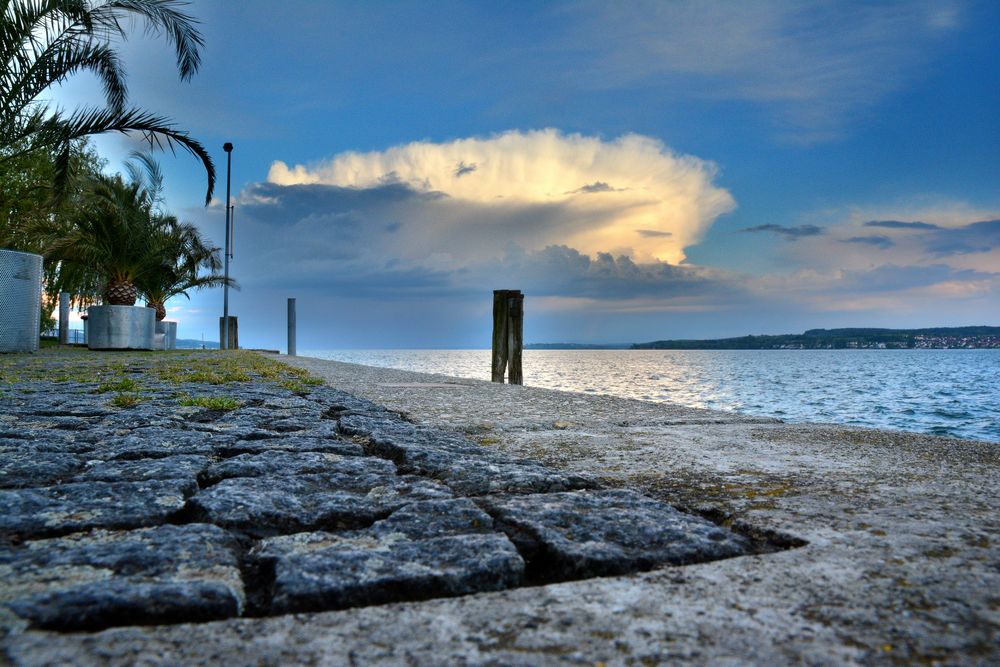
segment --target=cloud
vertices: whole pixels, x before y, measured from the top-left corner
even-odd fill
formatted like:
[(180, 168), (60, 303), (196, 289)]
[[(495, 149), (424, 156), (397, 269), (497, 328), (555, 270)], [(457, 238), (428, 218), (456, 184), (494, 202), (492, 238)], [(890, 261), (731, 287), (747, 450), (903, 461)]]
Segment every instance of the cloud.
[(635, 231), (641, 236), (645, 238), (656, 238), (663, 237), (672, 236), (672, 232), (667, 232), (655, 230), (644, 229), (640, 229)]
[(773, 111), (777, 121), (792, 138), (806, 142), (836, 138), (846, 123), (925, 72), (925, 66), (934, 59), (940, 45), (961, 26), (963, 17), (956, 3), (833, 3), (820, 0), (773, 0), (768, 2), (710, 3), (695, 0), (606, 3), (593, 0), (564, 10), (576, 20), (563, 48), (577, 56), (580, 85), (609, 88), (663, 87), (681, 94), (758, 103)]
[(774, 224), (765, 224), (742, 229), (739, 231), (751, 233), (770, 232), (781, 236), (790, 241), (795, 241), (804, 237), (822, 235), (825, 231), (817, 226), (808, 224), (795, 226), (785, 226)]
[[(493, 255), (510, 240), (532, 250), (562, 243), (590, 255), (605, 251), (628, 255), (639, 261), (661, 260), (676, 264), (685, 259), (684, 248), (700, 241), (715, 219), (736, 207), (732, 196), (713, 182), (718, 171), (713, 163), (693, 156), (678, 155), (654, 138), (632, 134), (610, 141), (550, 129), (530, 132), (512, 131), (486, 138), (467, 138), (444, 143), (417, 142), (369, 153), (343, 153), (319, 164), (289, 166), (279, 160), (271, 165), (266, 185), (279, 188), (318, 185), (340, 188), (339, 195), (382, 199), (394, 194), (418, 205), (394, 210), (403, 228), (418, 228), (420, 239), (432, 239), (441, 251)], [(663, 235), (640, 235), (642, 244), (636, 244), (636, 230), (650, 230)], [(265, 193), (262, 184), (243, 194), (245, 198)], [(455, 165), (477, 166), (459, 175)], [(426, 252), (426, 242), (418, 247), (400, 252)]]
[(845, 239), (841, 239), (841, 243), (856, 243), (865, 244), (881, 248), (888, 248), (893, 246), (894, 242), (888, 236), (880, 235), (871, 235), (869, 236), (855, 236)]
[(621, 189), (614, 188), (605, 182), (597, 181), (591, 184), (583, 186), (574, 190), (569, 191), (563, 194), (586, 194), (608, 192), (619, 192), (623, 190)]
[(565, 245), (553, 245), (534, 252), (525, 252), (512, 247), (500, 262), (487, 268), (486, 275), (496, 275), (515, 282), (527, 293), (537, 296), (583, 297), (600, 300), (651, 298), (664, 302), (676, 297), (731, 297), (739, 291), (736, 280), (724, 273), (700, 267), (679, 266), (657, 261), (637, 263), (627, 256), (615, 256), (610, 253), (599, 253), (593, 258)]
[(1000, 219), (973, 223), (961, 227), (948, 229), (938, 229), (930, 235), (926, 247), (929, 252), (939, 256), (957, 254), (986, 253), (1000, 247)]
[(455, 177), (460, 177), (467, 174), (473, 173), (478, 168), (476, 163), (468, 164), (461, 160), (456, 167), (454, 173)]
[(939, 225), (924, 222), (916, 221), (911, 222), (894, 220), (874, 220), (863, 223), (865, 227), (879, 227), (891, 229), (919, 229), (923, 230), (934, 229), (940, 229)]

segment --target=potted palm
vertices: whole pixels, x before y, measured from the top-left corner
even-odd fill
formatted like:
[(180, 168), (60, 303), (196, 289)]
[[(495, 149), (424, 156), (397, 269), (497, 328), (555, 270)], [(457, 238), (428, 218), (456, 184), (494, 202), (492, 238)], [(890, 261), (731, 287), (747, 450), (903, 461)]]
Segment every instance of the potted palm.
[[(210, 287), (218, 287), (227, 284), (227, 279), (218, 272), (223, 268), (219, 248), (208, 245), (197, 228), (189, 223), (180, 223), (172, 216), (162, 216), (153, 235), (154, 252), (160, 259), (159, 265), (146, 273), (138, 280), (137, 285), (146, 302), (146, 306), (155, 311), (157, 341), (163, 336), (162, 345), (163, 349), (174, 349), (176, 342), (176, 322), (165, 322), (167, 301), (176, 296), (190, 298), (189, 291)], [(238, 288), (237, 283), (230, 278), (228, 282), (229, 286)]]
[(55, 229), (47, 246), (46, 258), (59, 264), (57, 283), (60, 289), (78, 294), (78, 299), (87, 302), (102, 300), (104, 305), (90, 307), (88, 311), (88, 344), (91, 349), (152, 349), (156, 315), (149, 309), (134, 306), (138, 295), (137, 282), (161, 267), (163, 261), (158, 253), (157, 234), (162, 221), (155, 208), (155, 196), (140, 182), (127, 182), (120, 176), (99, 175), (93, 178), (89, 197), (61, 228)]

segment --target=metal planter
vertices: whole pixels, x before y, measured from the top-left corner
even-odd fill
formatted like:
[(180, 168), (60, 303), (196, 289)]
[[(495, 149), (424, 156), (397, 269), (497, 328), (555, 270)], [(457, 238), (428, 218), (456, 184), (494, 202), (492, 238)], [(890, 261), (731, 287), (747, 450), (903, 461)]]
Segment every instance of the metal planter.
[(0, 352), (34, 352), (38, 350), (41, 306), (43, 259), (40, 255), (4, 249), (0, 249)]
[(144, 306), (133, 306), (105, 305), (88, 308), (87, 331), (88, 347), (93, 350), (154, 350), (155, 318), (155, 310)]

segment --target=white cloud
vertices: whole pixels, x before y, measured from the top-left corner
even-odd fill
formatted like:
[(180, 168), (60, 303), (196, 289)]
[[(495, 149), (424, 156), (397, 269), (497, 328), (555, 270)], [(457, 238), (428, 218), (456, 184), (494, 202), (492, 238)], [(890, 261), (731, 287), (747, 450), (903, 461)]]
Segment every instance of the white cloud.
[(796, 244), (784, 244), (776, 249), (776, 254), (789, 270), (804, 267), (825, 271), (865, 271), (884, 266), (928, 267), (934, 265), (945, 265), (955, 270), (968, 270), (995, 274), (1000, 268), (1000, 240), (997, 235), (1000, 224), (987, 222), (1000, 220), (1000, 209), (972, 205), (966, 202), (923, 196), (912, 196), (905, 201), (876, 204), (821, 211), (807, 217), (810, 222), (822, 225), (824, 235), (801, 239)]
[[(327, 161), (307, 166), (273, 162), (267, 181), (277, 186), (324, 185), (363, 191), (399, 184), (424, 195), (415, 208), (394, 207), (399, 232), (396, 251), (405, 256), (434, 251), (467, 257), (497, 256), (510, 241), (530, 250), (562, 243), (591, 256), (603, 251), (626, 255), (640, 261), (657, 260), (679, 263), (685, 258), (684, 248), (698, 242), (717, 217), (734, 209), (735, 203), (729, 192), (713, 183), (718, 171), (713, 163), (693, 156), (676, 154), (654, 138), (632, 134), (610, 141), (548, 129), (528, 132), (512, 131), (487, 138), (467, 138), (444, 143), (416, 142), (377, 152), (339, 154)], [(247, 191), (243, 199), (266, 203), (260, 191)]]

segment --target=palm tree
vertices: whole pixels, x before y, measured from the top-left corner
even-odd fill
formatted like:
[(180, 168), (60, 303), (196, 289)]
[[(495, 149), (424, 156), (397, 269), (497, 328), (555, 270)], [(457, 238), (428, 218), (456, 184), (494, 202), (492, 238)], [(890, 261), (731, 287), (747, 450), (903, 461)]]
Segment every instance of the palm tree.
[[(188, 291), (211, 287), (219, 287), (227, 284), (238, 289), (238, 285), (232, 278), (228, 279), (218, 272), (223, 268), (219, 248), (208, 245), (196, 227), (189, 223), (180, 223), (172, 216), (163, 216), (154, 234), (155, 240), (152, 250), (161, 260), (157, 267), (143, 274), (137, 283), (140, 293), (145, 297), (147, 307), (156, 308), (156, 320), (163, 320), (166, 315), (165, 302), (173, 297), (180, 295), (190, 298)], [(202, 273), (202, 268), (208, 272)]]
[(58, 264), (58, 275), (53, 286), (55, 290), (73, 292), (82, 302), (91, 302), (100, 297), (109, 305), (134, 305), (138, 293), (136, 282), (162, 267), (163, 259), (158, 253), (158, 228), (172, 224), (170, 220), (160, 219), (154, 210), (154, 199), (140, 182), (126, 182), (120, 175), (108, 176), (101, 174), (93, 178), (90, 193), (68, 219), (68, 224), (53, 224), (46, 231), (44, 239), (46, 260)]
[[(142, 132), (152, 145), (173, 149), (178, 145), (198, 157), (206, 169), (208, 180), (206, 204), (210, 201), (215, 181), (214, 164), (202, 145), (165, 118), (135, 107), (126, 108), (127, 92), (123, 67), (111, 42), (128, 36), (122, 22), (131, 15), (143, 19), (148, 33), (163, 34), (174, 46), (181, 80), (190, 79), (200, 65), (199, 47), (204, 44), (194, 18), (178, 9), (185, 4), (176, 0), (0, 0), (0, 141), (0, 163), (42, 150), (55, 150), (55, 182), (57, 193), (65, 190), (71, 166), (71, 145), (74, 139), (109, 132)], [(102, 80), (107, 108), (83, 108), (67, 113), (38, 100), (44, 91), (80, 71), (91, 71)]]

